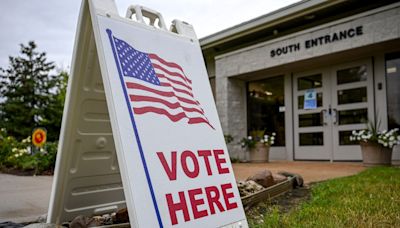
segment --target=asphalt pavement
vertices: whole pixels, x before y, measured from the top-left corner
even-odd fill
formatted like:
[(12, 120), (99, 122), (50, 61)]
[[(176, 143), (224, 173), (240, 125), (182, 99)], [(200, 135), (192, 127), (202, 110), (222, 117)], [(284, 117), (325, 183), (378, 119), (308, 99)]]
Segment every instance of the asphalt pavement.
[(0, 173), (0, 222), (8, 221), (19, 222), (28, 222), (36, 220), (40, 216), (47, 213), (48, 208), (53, 176), (18, 176)]

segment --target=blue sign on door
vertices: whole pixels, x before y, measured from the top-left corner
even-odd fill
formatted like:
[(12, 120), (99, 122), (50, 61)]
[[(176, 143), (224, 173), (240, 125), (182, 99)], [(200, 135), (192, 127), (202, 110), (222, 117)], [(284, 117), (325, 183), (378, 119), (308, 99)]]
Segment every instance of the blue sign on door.
[(304, 109), (316, 109), (317, 107), (316, 93), (315, 89), (308, 89), (310, 90), (306, 90), (304, 97)]

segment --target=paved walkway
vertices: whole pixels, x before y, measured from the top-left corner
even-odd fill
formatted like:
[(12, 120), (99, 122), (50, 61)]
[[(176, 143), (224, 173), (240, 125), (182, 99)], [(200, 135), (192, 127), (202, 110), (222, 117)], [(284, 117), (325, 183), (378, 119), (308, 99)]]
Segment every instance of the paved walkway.
[(33, 221), (39, 216), (45, 214), (47, 212), (52, 184), (52, 176), (19, 176), (4, 174), (0, 174), (0, 222), (5, 221), (24, 222)]
[(299, 174), (303, 177), (306, 184), (325, 180), (335, 178), (352, 175), (356, 174), (365, 169), (361, 162), (357, 163), (339, 162), (335, 163), (325, 162), (301, 162), (297, 161), (293, 162), (281, 161), (275, 161), (268, 163), (237, 163), (233, 164), (233, 168), (235, 175), (236, 179), (243, 180), (259, 171), (266, 169), (270, 170), (272, 173), (276, 173), (280, 171), (286, 171), (295, 173)]
[[(33, 221), (39, 216), (47, 213), (53, 177), (49, 176), (38, 176), (34, 177), (9, 175), (0, 173), (0, 222), (7, 221), (22, 222)], [(364, 169), (361, 163), (340, 163), (318, 162), (280, 162), (260, 163), (236, 163), (232, 165), (237, 179), (243, 180), (252, 175), (256, 172), (265, 169), (271, 170), (274, 173), (281, 171), (287, 171), (300, 174), (304, 179), (306, 183), (314, 182), (328, 179), (356, 174)]]

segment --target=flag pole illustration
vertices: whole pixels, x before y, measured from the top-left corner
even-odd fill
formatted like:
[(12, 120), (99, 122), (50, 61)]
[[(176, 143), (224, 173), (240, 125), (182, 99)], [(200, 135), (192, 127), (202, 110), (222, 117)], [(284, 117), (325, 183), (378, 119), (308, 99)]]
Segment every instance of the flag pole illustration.
[(156, 214), (159, 226), (161, 228), (163, 227), (163, 225), (157, 202), (155, 196), (153, 187), (149, 173), (146, 161), (141, 143), (134, 116), (126, 86), (126, 85), (124, 81), (124, 77), (122, 73), (122, 69), (120, 67), (120, 62), (114, 41), (114, 40), (111, 29), (107, 29), (106, 31), (108, 35), (112, 49), (118, 72), (121, 84), (124, 94), (128, 108), (128, 110), (131, 120), (132, 125), (137, 143), (141, 159), (144, 169), (147, 181), (151, 196), (153, 204)]

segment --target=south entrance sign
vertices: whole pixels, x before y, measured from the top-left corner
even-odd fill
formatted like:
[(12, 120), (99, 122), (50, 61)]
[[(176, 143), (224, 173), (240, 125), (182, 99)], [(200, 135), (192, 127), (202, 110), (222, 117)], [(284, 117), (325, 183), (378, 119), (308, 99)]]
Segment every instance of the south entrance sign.
[(208, 79), (199, 44), (191, 25), (175, 20), (171, 31), (167, 30), (160, 13), (140, 6), (133, 6), (128, 9), (127, 18), (120, 18), (113, 2), (108, 0), (83, 1), (79, 22), (72, 71), (68, 89), (54, 183), (48, 218), (49, 222), (60, 223), (80, 214), (89, 215), (107, 213), (123, 207), (128, 207), (131, 227), (247, 227), (246, 221)]

